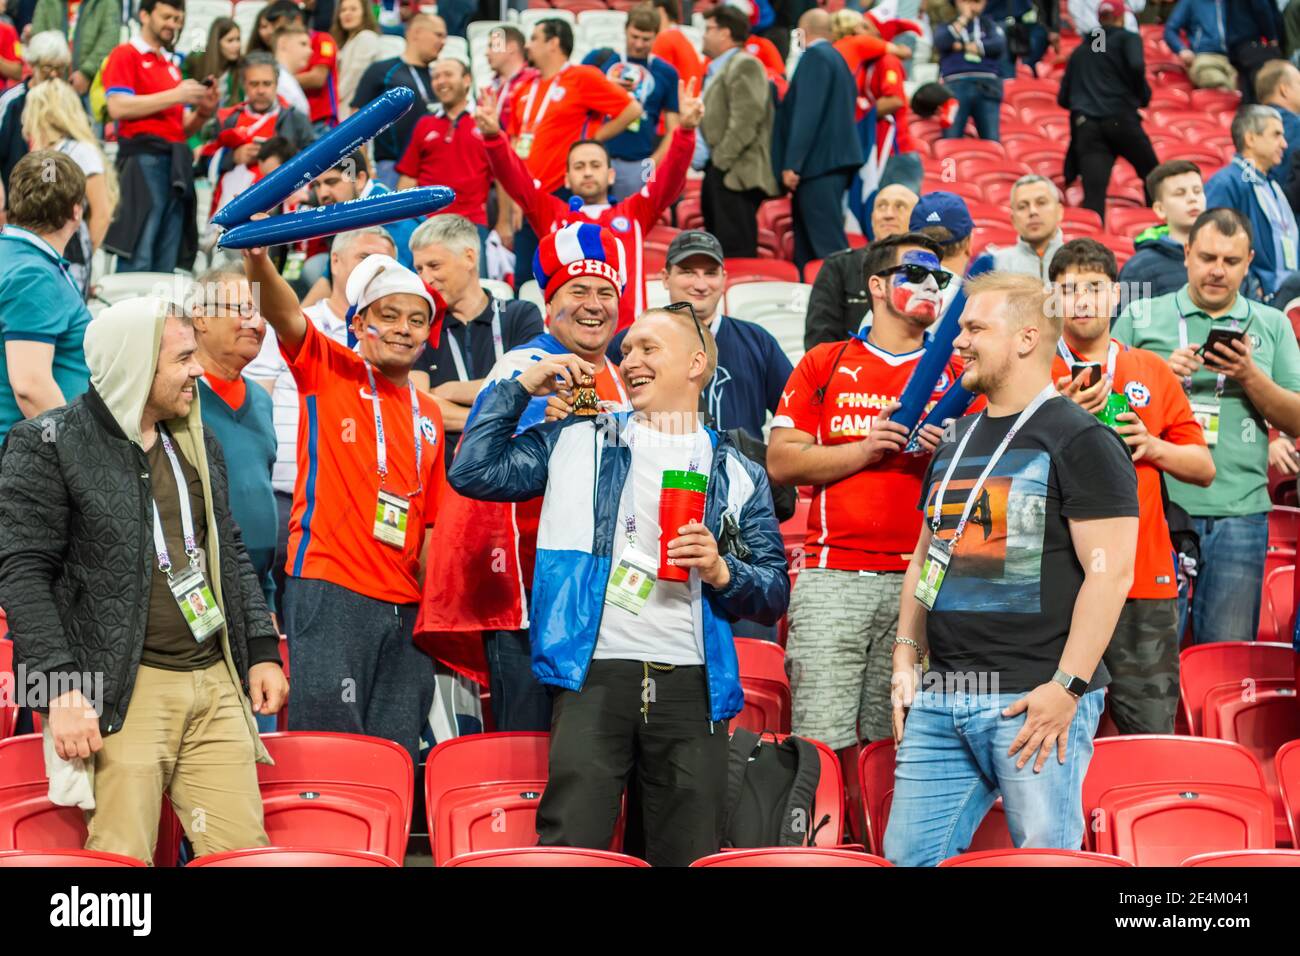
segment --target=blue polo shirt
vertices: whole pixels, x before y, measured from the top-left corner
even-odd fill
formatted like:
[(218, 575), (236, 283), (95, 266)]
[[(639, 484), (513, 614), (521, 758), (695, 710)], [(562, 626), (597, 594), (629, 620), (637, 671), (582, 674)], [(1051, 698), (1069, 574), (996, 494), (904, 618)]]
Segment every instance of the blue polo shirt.
[(657, 132), (661, 113), (679, 111), (678, 92), (679, 75), (675, 68), (661, 58), (651, 55), (648, 61), (625, 59), (608, 49), (591, 51), (583, 61), (584, 65), (594, 65), (615, 80), (627, 63), (642, 67), (643, 77), (631, 93), (643, 107), (643, 115), (626, 130), (608, 141), (606, 146), (612, 158), (630, 161), (645, 159), (653, 153), (659, 139)]
[[(27, 341), (47, 343), (54, 347), (52, 376), (68, 402), (89, 388), (90, 376), (83, 352), (84, 333), (91, 316), (74, 282), (66, 271), (68, 263), (46, 242), (29, 231), (13, 226), (5, 226), (0, 232), (0, 358), (10, 342)], [(0, 441), (14, 424), (23, 420), (10, 383), (6, 358), (0, 361)]]

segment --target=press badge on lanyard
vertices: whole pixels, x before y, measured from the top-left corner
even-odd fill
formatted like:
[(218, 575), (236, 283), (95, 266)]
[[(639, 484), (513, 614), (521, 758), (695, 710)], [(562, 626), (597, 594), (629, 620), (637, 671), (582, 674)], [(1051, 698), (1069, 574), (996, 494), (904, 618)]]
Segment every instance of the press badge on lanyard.
[[(1183, 387), (1189, 394), (1189, 403), (1194, 418), (1202, 427), (1207, 447), (1213, 448), (1218, 444), (1221, 407), (1221, 398), (1226, 385), (1226, 377), (1224, 373), (1217, 373), (1214, 400), (1190, 401), (1191, 377), (1183, 377)], [(1180, 313), (1179, 320), (1179, 339), (1181, 348), (1188, 348), (1188, 334), (1186, 317)], [(1239, 322), (1232, 319), (1233, 328), (1237, 329)], [(1251, 317), (1248, 310), (1247, 323)]]
[(928, 610), (933, 609), (957, 545), (966, 527), (975, 503), (978, 499), (986, 481), (1016, 435), (1043, 404), (1049, 399), (1057, 395), (1054, 385), (1048, 384), (1020, 414), (988, 460), (986, 466), (969, 492), (957, 526), (951, 539), (943, 541), (938, 538), (942, 517), (944, 495), (953, 474), (970, 439), (985, 416), (981, 414), (966, 432), (956, 449), (935, 495), (931, 523), (932, 538), (914, 593), (917, 600)]
[(188, 486), (166, 430), (160, 426), (158, 432), (165, 453), (170, 463), (177, 487), (185, 550), (190, 562), (189, 567), (174, 575), (163, 532), (161, 520), (156, 501), (153, 502), (153, 534), (158, 568), (167, 576), (168, 586), (195, 640), (201, 643), (224, 625), (224, 617), (200, 569)]
[[(410, 497), (384, 487), (388, 472), (387, 465), (385, 432), (383, 423), (381, 401), (377, 392), (375, 379), (370, 365), (366, 362), (366, 368), (375, 422), (376, 438), (377, 470), (380, 481), (372, 531), (373, 537), (385, 544), (401, 550), (405, 546), (410, 507)], [(414, 384), (408, 381), (410, 395), (418, 488), (414, 494), (420, 494), (422, 490), (422, 448), (419, 410), (416, 390)]]
[[(522, 105), (521, 128), (526, 126), (531, 132), (521, 132), (516, 140), (515, 150), (520, 159), (527, 160), (531, 153), (536, 129), (540, 127), (551, 101), (560, 98), (555, 96), (559, 73), (552, 79), (535, 116), (533, 113), (534, 105), (541, 83), (540, 78), (534, 80), (526, 100)], [(564, 73), (565, 66), (560, 73)]]

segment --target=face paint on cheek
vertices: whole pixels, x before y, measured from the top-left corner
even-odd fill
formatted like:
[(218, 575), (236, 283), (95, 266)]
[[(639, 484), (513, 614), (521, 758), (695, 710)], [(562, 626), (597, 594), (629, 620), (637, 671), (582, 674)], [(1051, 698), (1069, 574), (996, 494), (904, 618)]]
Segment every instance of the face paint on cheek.
[(894, 282), (891, 292), (891, 304), (897, 313), (922, 318), (934, 318), (937, 313), (937, 299), (927, 288), (908, 282), (903, 274), (898, 274), (893, 277)]

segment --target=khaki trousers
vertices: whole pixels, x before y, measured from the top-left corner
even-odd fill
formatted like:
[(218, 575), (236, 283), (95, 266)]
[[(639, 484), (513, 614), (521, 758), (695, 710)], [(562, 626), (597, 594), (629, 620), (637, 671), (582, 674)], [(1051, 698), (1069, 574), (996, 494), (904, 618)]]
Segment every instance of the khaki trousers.
[(94, 786), (96, 809), (87, 813), (89, 832), (86, 849), (118, 853), (153, 862), (163, 793), (167, 794), (198, 856), (230, 850), (267, 845), (253, 744), (240, 695), (232, 683), (224, 660), (204, 669), (180, 673), (141, 665), (122, 730), (104, 738), (103, 747), (96, 756)]

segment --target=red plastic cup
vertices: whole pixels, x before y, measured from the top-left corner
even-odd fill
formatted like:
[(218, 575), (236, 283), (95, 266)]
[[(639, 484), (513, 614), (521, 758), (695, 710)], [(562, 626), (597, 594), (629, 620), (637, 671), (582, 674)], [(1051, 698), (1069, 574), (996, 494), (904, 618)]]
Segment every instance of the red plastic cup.
[(664, 488), (661, 492), (659, 507), (660, 547), (658, 576), (662, 580), (684, 582), (689, 580), (689, 568), (668, 564), (668, 542), (679, 537), (679, 529), (691, 521), (703, 522), (706, 496), (704, 492), (675, 488)]

